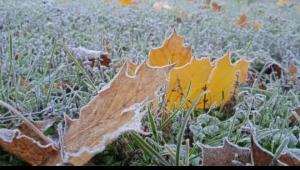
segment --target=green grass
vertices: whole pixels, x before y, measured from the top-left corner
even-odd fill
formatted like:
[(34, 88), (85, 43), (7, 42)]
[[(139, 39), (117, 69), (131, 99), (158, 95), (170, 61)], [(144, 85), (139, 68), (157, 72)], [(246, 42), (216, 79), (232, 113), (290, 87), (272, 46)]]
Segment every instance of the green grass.
[[(243, 1), (235, 0), (230, 3), (221, 2), (225, 10), (221, 13), (217, 13), (205, 8), (201, 8), (201, 1), (197, 1), (192, 5), (187, 5), (184, 1), (176, 0), (169, 3), (177, 10), (156, 12), (151, 8), (154, 1), (143, 0), (138, 9), (123, 8), (115, 3), (108, 4), (100, 0), (89, 0), (85, 1), (75, 0), (56, 0), (34, 1), (0, 0), (0, 42), (0, 100), (6, 101), (22, 112), (28, 119), (39, 120), (54, 116), (61, 120), (64, 113), (74, 118), (78, 117), (79, 109), (89, 101), (103, 85), (108, 82), (116, 74), (116, 70), (111, 69), (102, 74), (98, 71), (90, 71), (81, 67), (69, 52), (69, 47), (82, 46), (94, 50), (105, 49), (108, 42), (112, 47), (110, 55), (115, 63), (123, 59), (130, 59), (136, 62), (146, 59), (151, 48), (159, 46), (162, 42), (174, 29), (185, 38), (187, 45), (192, 44), (194, 57), (209, 56), (216, 58), (220, 57), (229, 49), (233, 54), (233, 59), (244, 58), (253, 60), (249, 71), (266, 82), (266, 90), (259, 89), (259, 82), (244, 85), (238, 95), (238, 100), (236, 106), (228, 113), (218, 107), (209, 111), (185, 112), (180, 108), (174, 111), (171, 118), (160, 118), (149, 108), (149, 113), (145, 116), (143, 124), (153, 135), (145, 136), (134, 133), (128, 133), (123, 135), (103, 152), (95, 156), (89, 164), (106, 165), (198, 165), (201, 160), (201, 150), (197, 145), (201, 143), (214, 146), (222, 145), (224, 137), (241, 146), (250, 146), (250, 136), (241, 129), (247, 125), (249, 114), (253, 114), (258, 137), (262, 146), (275, 154), (286, 144), (290, 148), (300, 148), (300, 129), (299, 122), (292, 126), (288, 120), (292, 110), (300, 104), (300, 89), (299, 84), (289, 87), (285, 87), (285, 74), (281, 79), (275, 80), (269, 75), (264, 73), (267, 63), (278, 62), (286, 69), (290, 62), (300, 66), (300, 22), (300, 13), (295, 9), (300, 3), (296, 0), (290, 5), (285, 7), (277, 7), (273, 1), (265, 1), (253, 0)], [(237, 17), (244, 12), (250, 21), (255, 20), (261, 22), (263, 26), (259, 32), (252, 29), (241, 29), (235, 25)], [(12, 128), (21, 121), (5, 109), (0, 108), (0, 126)], [(0, 151), (0, 165), (15, 165), (26, 164), (4, 152)], [(186, 16), (182, 18), (182, 22), (178, 22), (177, 16), (180, 11), (185, 11)], [(186, 139), (191, 140), (190, 144), (186, 146)]]

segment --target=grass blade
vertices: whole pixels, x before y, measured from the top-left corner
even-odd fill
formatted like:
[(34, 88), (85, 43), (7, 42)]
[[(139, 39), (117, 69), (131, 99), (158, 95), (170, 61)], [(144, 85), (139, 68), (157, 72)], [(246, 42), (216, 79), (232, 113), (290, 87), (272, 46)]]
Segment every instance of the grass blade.
[(161, 163), (163, 165), (167, 166), (170, 165), (158, 152), (143, 139), (140, 135), (136, 133), (132, 133), (132, 136), (134, 140), (138, 143), (143, 150), (151, 156), (156, 158), (160, 164)]

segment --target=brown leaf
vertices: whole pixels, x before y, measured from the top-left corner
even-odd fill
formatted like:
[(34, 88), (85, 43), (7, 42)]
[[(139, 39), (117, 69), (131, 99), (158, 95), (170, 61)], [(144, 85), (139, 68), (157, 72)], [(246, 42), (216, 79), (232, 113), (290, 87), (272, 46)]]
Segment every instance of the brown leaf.
[(64, 149), (65, 155), (64, 160), (74, 165), (82, 165), (88, 161), (93, 155), (104, 150), (106, 146), (124, 132), (129, 131), (140, 131), (141, 118), (144, 114), (141, 110), (145, 104), (150, 102), (157, 98), (156, 92), (167, 83), (167, 74), (173, 66), (157, 67), (153, 68), (144, 63), (138, 67), (135, 77), (129, 77), (127, 73), (127, 65), (124, 65), (113, 81), (84, 107), (81, 110), (79, 119), (74, 120), (67, 118), (64, 137)]
[(261, 147), (256, 140), (252, 134), (251, 139), (251, 153), (252, 159), (254, 166), (268, 166), (272, 165), (277, 166), (284, 166), (285, 164), (278, 160), (274, 160), (274, 162), (272, 162), (274, 157), (273, 154), (266, 150)]
[(300, 159), (296, 156), (290, 152), (288, 151), (283, 153), (279, 156), (278, 160), (279, 159), (282, 162), (289, 166), (300, 166)]
[(257, 31), (261, 30), (263, 26), (262, 22), (260, 22), (255, 20), (251, 22), (251, 27), (256, 31)]
[(247, 27), (248, 23), (247, 20), (247, 16), (244, 14), (243, 14), (239, 16), (238, 25), (242, 28), (243, 28)]
[(43, 142), (32, 138), (25, 135), (21, 132), (18, 130), (0, 129), (0, 144), (3, 149), (10, 153), (15, 155), (19, 157), (23, 160), (27, 162), (32, 165), (41, 165), (50, 160), (53, 156), (58, 155), (59, 151), (54, 147), (54, 144), (42, 144)]
[(290, 64), (288, 68), (288, 73), (290, 76), (294, 76), (297, 75), (298, 71), (297, 66), (293, 64)]
[[(202, 163), (203, 166), (233, 166), (250, 164), (251, 162), (251, 154), (249, 149), (247, 148), (242, 148), (236, 145), (229, 142), (227, 138), (226, 140), (225, 138), (223, 146), (219, 147), (211, 147), (202, 145), (203, 162)], [(234, 162), (238, 162), (238, 164), (236, 163)]]
[[(40, 143), (46, 145), (47, 143), (37, 134), (29, 127), (24, 123), (23, 123), (18, 126), (18, 129), (22, 134), (34, 139), (38, 141), (40, 141)], [(37, 128), (43, 132), (49, 128), (51, 126), (52, 126), (55, 121), (55, 119), (47, 119), (49, 120), (40, 121), (36, 121), (32, 123), (37, 127)]]
[(216, 2), (212, 2), (212, 10), (215, 12), (220, 12), (222, 8), (223, 7)]
[(272, 64), (268, 64), (268, 66), (265, 71), (264, 73), (267, 74), (273, 74), (275, 75), (271, 77), (274, 79), (281, 78), (283, 70), (282, 72), (282, 66), (278, 65), (280, 64), (274, 63), (270, 63)]
[(289, 120), (291, 124), (291, 125), (295, 125), (297, 122), (298, 120), (300, 123), (300, 106), (296, 107), (292, 112), (291, 117), (290, 115)]

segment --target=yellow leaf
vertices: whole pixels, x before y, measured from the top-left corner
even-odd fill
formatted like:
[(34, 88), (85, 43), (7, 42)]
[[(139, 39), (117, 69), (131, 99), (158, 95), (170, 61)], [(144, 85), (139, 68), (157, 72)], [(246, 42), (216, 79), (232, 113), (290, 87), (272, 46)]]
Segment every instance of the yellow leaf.
[[(211, 106), (212, 104), (216, 104), (216, 106), (220, 106), (231, 99), (231, 98), (238, 88), (238, 86), (237, 81), (244, 82), (246, 79), (249, 64), (250, 63), (244, 60), (240, 60), (234, 64), (231, 63), (231, 61), (229, 53), (227, 52), (224, 56), (216, 61), (216, 64), (209, 77), (207, 85), (209, 91), (206, 97), (207, 102), (205, 104), (207, 106)], [(204, 100), (200, 101), (204, 105)]]
[(123, 6), (130, 6), (135, 4), (136, 3), (135, 0), (118, 0), (119, 4)]
[(238, 76), (239, 78), (239, 82), (241, 83), (245, 83), (247, 79), (248, 76), (249, 62), (244, 59), (242, 59), (238, 61), (235, 65), (240, 71)]
[[(192, 102), (202, 93), (205, 91), (205, 87), (209, 76), (211, 71), (213, 68), (209, 60), (209, 58), (202, 58), (198, 60), (198, 59), (193, 58), (190, 63), (184, 66), (178, 68), (174, 68), (170, 73), (170, 81), (167, 90), (166, 98), (167, 102), (167, 108), (171, 111), (174, 107), (177, 108), (179, 107), (180, 103), (184, 98), (184, 97), (187, 93), (190, 85), (190, 89), (188, 94), (187, 101), (185, 107), (186, 109), (190, 107)], [(200, 108), (202, 107), (198, 104), (196, 108)]]
[(174, 66), (179, 67), (184, 65), (190, 61), (192, 56), (192, 50), (191, 46), (187, 48), (184, 47), (184, 42), (183, 38), (178, 35), (175, 30), (174, 30), (173, 34), (166, 40), (164, 41), (162, 46), (158, 48), (152, 49), (150, 50), (149, 55), (149, 64), (153, 66), (164, 66), (170, 64), (177, 64)]

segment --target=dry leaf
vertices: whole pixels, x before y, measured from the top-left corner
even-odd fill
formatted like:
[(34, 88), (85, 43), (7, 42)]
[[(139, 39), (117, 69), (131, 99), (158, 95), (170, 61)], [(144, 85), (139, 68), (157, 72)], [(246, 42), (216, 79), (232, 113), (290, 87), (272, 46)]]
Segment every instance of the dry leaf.
[(295, 155), (292, 153), (288, 151), (286, 151), (280, 155), (278, 159), (282, 162), (289, 166), (300, 166), (300, 158), (299, 158)]
[[(177, 108), (179, 107), (180, 103), (186, 95), (190, 84), (190, 88), (185, 109), (189, 108), (190, 107), (192, 102), (198, 97), (198, 95), (206, 91), (206, 84), (209, 76), (213, 68), (210, 62), (209, 58), (203, 58), (199, 59), (193, 58), (192, 59), (190, 63), (186, 65), (181, 67), (175, 68), (170, 72), (170, 81), (167, 90), (166, 98), (167, 104), (167, 108), (171, 111), (174, 107)], [(203, 108), (203, 106), (197, 104), (196, 108)]]
[(257, 21), (252, 21), (251, 23), (251, 27), (256, 31), (257, 31), (261, 30), (263, 26), (261, 22)]
[(272, 78), (275, 80), (276, 79), (280, 79), (283, 73), (283, 71), (281, 70), (283, 70), (281, 65), (277, 63), (269, 63), (271, 64), (266, 64), (268, 65), (265, 70), (264, 73), (270, 75), (272, 74)]
[[(32, 165), (41, 165), (49, 161), (51, 162), (56, 155), (59, 156), (59, 151), (56, 147), (54, 143), (48, 143), (43, 140), (31, 129), (26, 127), (26, 129), (24, 124), (21, 125), (21, 130), (0, 129), (0, 144), (2, 148), (10, 153), (15, 155)], [(54, 122), (51, 121), (46, 123), (44, 122), (42, 123), (40, 122), (34, 124), (40, 124), (41, 131), (52, 123)]]
[[(20, 126), (22, 131), (18, 130), (0, 129), (0, 145), (7, 151), (18, 156), (32, 165), (61, 165), (64, 163), (69, 163), (73, 165), (83, 165), (97, 153), (103, 151), (107, 145), (123, 133), (129, 131), (141, 131), (141, 120), (145, 112), (141, 110), (146, 104), (158, 98), (157, 93), (162, 86), (166, 85), (167, 81), (167, 76), (173, 65), (152, 68), (145, 63), (138, 66), (134, 76), (128, 76), (126, 63), (124, 64), (120, 71), (112, 82), (105, 88), (84, 107), (81, 110), (79, 119), (71, 119), (65, 115), (65, 127), (63, 135), (60, 135), (59, 145), (63, 148), (57, 148), (53, 141), (49, 142), (41, 139), (32, 129)], [(40, 122), (34, 123), (36, 127), (43, 129), (53, 122)]]
[(256, 166), (268, 166), (272, 165), (277, 166), (282, 166), (284, 165), (281, 161), (275, 160), (272, 163), (274, 156), (270, 152), (264, 149), (260, 146), (252, 134), (251, 139), (251, 150), (253, 165)]
[(130, 62), (128, 62), (128, 65), (127, 72), (129, 76), (134, 76), (135, 74), (135, 72), (138, 66), (137, 64)]
[(222, 8), (222, 6), (215, 2), (212, 2), (212, 10), (215, 12), (220, 12)]
[(226, 140), (225, 138), (223, 146), (219, 147), (211, 147), (203, 145), (202, 146), (202, 159), (203, 157), (202, 164), (204, 166), (231, 166), (244, 165), (251, 164), (251, 154), (250, 149), (246, 148), (242, 148), (236, 145), (229, 142), (227, 138)]
[[(207, 95), (206, 96), (206, 100), (200, 100), (201, 105), (211, 106), (212, 104), (216, 104), (216, 106), (220, 106), (224, 104), (231, 99), (238, 89), (238, 87), (240, 83), (244, 83), (247, 78), (247, 73), (249, 66), (249, 62), (243, 59), (242, 59), (238, 61), (234, 64), (231, 63), (231, 61), (229, 53), (227, 52), (223, 57), (217, 60), (215, 65), (210, 75), (207, 83), (207, 87), (209, 91)], [(206, 102), (206, 104), (203, 103)]]
[(299, 12), (300, 14), (300, 6), (296, 7), (297, 12)]
[(292, 64), (290, 64), (288, 68), (288, 74), (291, 76), (297, 76), (298, 70), (296, 65)]
[(281, 6), (287, 6), (289, 4), (289, 0), (277, 0), (276, 5), (283, 7)]
[(66, 117), (66, 127), (64, 137), (64, 160), (74, 165), (82, 165), (88, 161), (93, 155), (104, 150), (105, 146), (111, 142), (124, 132), (132, 130), (136, 131), (140, 131), (141, 119), (144, 113), (140, 109), (147, 103), (157, 98), (156, 92), (164, 85), (167, 83), (167, 74), (173, 66), (168, 66), (157, 68), (153, 68), (144, 63), (137, 68), (135, 77), (128, 77), (127, 70), (127, 66), (123, 66), (121, 70), (108, 87), (103, 90), (84, 107), (81, 110), (79, 119), (73, 120)]
[(150, 50), (149, 55), (149, 64), (153, 66), (164, 66), (170, 64), (176, 64), (176, 68), (184, 65), (190, 61), (192, 56), (192, 50), (191, 46), (187, 48), (184, 47), (184, 42), (183, 38), (178, 35), (175, 30), (174, 30), (173, 34), (167, 39), (164, 41), (161, 47), (153, 49)]
[(297, 122), (298, 120), (300, 123), (300, 106), (296, 107), (292, 112), (291, 117), (290, 115), (289, 120), (292, 126), (293, 125), (294, 126)]
[(81, 64), (87, 64), (91, 67), (100, 67), (100, 65), (108, 67), (111, 62), (111, 60), (108, 55), (108, 53), (101, 51), (90, 50), (82, 47), (77, 47), (79, 48), (71, 48), (72, 52), (77, 59)]
[(163, 9), (169, 10), (173, 8), (166, 2), (162, 1), (158, 1), (154, 3), (153, 6), (154, 10), (158, 12), (162, 10)]
[(238, 25), (242, 28), (243, 28), (247, 27), (248, 23), (247, 20), (247, 16), (244, 14), (243, 14), (239, 16)]
[[(24, 123), (23, 123), (21, 124), (16, 128), (23, 134), (21, 135), (25, 135), (34, 139), (38, 141), (40, 141), (41, 144), (48, 144), (44, 142), (43, 139), (41, 139), (39, 135), (38, 135), (29, 127)], [(42, 132), (46, 131), (48, 128), (52, 126), (55, 121), (55, 119), (46, 119), (48, 120), (40, 121), (36, 121), (32, 123)]]

